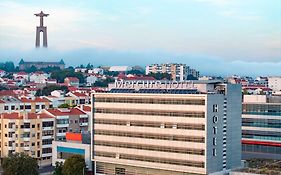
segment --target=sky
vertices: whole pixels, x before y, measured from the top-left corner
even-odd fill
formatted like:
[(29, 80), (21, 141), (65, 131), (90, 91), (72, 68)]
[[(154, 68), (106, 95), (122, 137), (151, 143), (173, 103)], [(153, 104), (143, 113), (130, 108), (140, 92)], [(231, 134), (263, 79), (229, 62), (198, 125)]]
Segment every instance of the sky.
[[(30, 61), (58, 61), (63, 58), (67, 65), (77, 65), (90, 63), (95, 66), (106, 65), (139, 65), (143, 66), (153, 63), (164, 63), (171, 62), (184, 63), (199, 70), (204, 75), (249, 75), (253, 76), (262, 75), (281, 75), (281, 0), (275, 0), (82, 0), (50, 0), (46, 1), (36, 0), (0, 0), (0, 62), (10, 60), (18, 63), (21, 58)], [(40, 20), (33, 14), (42, 11), (51, 15), (44, 19), (44, 23), (47, 27), (48, 33), (48, 48), (35, 49), (35, 32)]]

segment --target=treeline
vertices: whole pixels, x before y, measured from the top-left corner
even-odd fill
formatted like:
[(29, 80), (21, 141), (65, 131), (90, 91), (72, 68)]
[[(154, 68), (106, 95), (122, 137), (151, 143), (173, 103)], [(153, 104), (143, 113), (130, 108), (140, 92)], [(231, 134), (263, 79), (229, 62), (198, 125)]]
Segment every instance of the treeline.
[(0, 62), (0, 69), (5, 71), (8, 72), (13, 72), (18, 70), (18, 67), (15, 67), (14, 63), (12, 61), (8, 61), (6, 62)]
[(50, 95), (52, 91), (57, 90), (61, 90), (65, 92), (66, 93), (68, 92), (68, 88), (65, 86), (49, 85), (47, 86), (46, 86), (42, 89), (37, 90), (35, 95), (38, 96), (46, 96)]
[(78, 78), (80, 83), (82, 84), (85, 83), (85, 78), (82, 73), (78, 72), (75, 72), (74, 69), (70, 68), (66, 68), (68, 69), (60, 70), (56, 70), (51, 73), (51, 77), (52, 79), (56, 79), (59, 83), (63, 83), (65, 78), (68, 77), (74, 77)]

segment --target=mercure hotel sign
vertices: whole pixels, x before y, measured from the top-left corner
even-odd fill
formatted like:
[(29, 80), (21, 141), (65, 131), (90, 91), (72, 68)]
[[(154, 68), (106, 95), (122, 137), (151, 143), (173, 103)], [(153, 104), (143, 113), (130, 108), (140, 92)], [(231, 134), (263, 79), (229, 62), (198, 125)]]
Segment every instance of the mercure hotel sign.
[(194, 89), (195, 87), (193, 81), (176, 81), (150, 80), (115, 80), (115, 83), (109, 85), (109, 89), (116, 88), (137, 89)]

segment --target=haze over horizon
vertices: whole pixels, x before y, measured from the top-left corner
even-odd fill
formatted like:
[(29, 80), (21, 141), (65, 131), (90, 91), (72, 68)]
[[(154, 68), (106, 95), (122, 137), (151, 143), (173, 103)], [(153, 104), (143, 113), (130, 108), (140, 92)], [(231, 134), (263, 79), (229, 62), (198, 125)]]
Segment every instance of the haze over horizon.
[[(171, 62), (184, 63), (199, 70), (202, 74), (213, 75), (230, 75), (234, 74), (255, 76), (260, 75), (281, 75), (281, 1), (270, 0), (266, 1), (260, 0), (188, 0), (161, 0), (151, 1), (147, 0), (93, 1), (89, 0), (81, 1), (70, 1), (64, 0), (56, 1), (52, 0), (48, 1), (16, 0), (12, 1), (2, 0), (0, 4), (0, 62), (10, 60), (18, 64), (20, 59), (38, 61), (58, 61), (63, 58), (67, 65), (77, 65), (91, 63), (95, 66), (104, 65), (138, 65), (145, 66), (146, 64)], [(43, 21), (48, 28), (48, 49), (34, 49), (35, 29), (39, 24), (39, 19), (32, 14), (42, 11), (51, 14)]]

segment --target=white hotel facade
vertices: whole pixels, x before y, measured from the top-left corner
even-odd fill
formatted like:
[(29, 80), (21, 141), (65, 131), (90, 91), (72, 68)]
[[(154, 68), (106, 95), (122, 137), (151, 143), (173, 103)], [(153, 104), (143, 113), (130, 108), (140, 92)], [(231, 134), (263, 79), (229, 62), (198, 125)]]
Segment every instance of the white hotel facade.
[(144, 87), (140, 88), (140, 82), (134, 84), (130, 83), (117, 84), (109, 86), (110, 90), (108, 93), (94, 93), (92, 96), (92, 105), (93, 113), (92, 120), (93, 124), (92, 133), (92, 161), (94, 162), (96, 174), (111, 174), (154, 175), (158, 174), (167, 175), (208, 174), (223, 174), (232, 169), (240, 167), (241, 163), (241, 85), (224, 84), (218, 81), (194, 81), (185, 83), (190, 85), (174, 86), (167, 87), (164, 82), (158, 83), (156, 90), (152, 85), (149, 89)]

